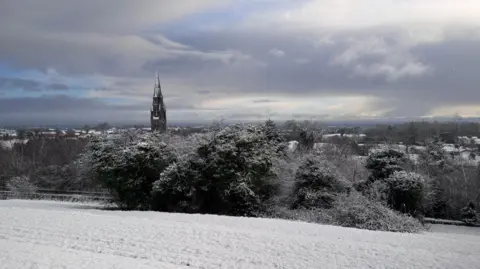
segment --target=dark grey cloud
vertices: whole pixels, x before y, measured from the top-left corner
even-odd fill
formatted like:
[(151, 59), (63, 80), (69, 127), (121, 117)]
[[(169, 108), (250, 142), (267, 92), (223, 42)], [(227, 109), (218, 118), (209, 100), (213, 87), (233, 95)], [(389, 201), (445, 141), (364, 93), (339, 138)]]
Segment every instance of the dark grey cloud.
[(197, 72), (201, 70), (210, 70), (217, 67), (223, 63), (218, 60), (212, 60), (202, 61), (195, 57), (186, 55), (184, 56), (180, 56), (176, 58), (160, 60), (148, 60), (141, 68), (146, 71), (145, 73), (153, 74), (157, 71), (164, 75), (179, 77), (180, 76), (187, 76), (192, 73)]
[(6, 91), (10, 91), (19, 89), (28, 92), (37, 92), (46, 90), (63, 91), (70, 89), (66, 84), (56, 82), (48, 84), (46, 86), (39, 82), (34, 80), (25, 79), (17, 78), (0, 78), (0, 90)]
[[(100, 98), (78, 98), (63, 94), (59, 95), (43, 95), (39, 97), (12, 97), (0, 98), (0, 126), (16, 124), (31, 124), (40, 123), (50, 124), (54, 123), (65, 124), (69, 123), (76, 124), (105, 121), (116, 123), (134, 122), (148, 124), (149, 115), (149, 111), (151, 107), (151, 100), (147, 98), (140, 100), (133, 100), (129, 103), (119, 102), (107, 102)], [(213, 111), (216, 109), (211, 109), (199, 107), (195, 98), (177, 98), (167, 97), (166, 101), (168, 109), (169, 117), (175, 121), (181, 121), (186, 120), (185, 115), (190, 117), (195, 113), (203, 111)]]
[(51, 90), (62, 91), (69, 90), (69, 87), (66, 85), (62, 83), (53, 83), (49, 85), (48, 86), (47, 88)]
[(210, 93), (210, 91), (208, 90), (198, 90), (197, 93), (201, 95), (206, 95)]
[[(227, 88), (236, 88), (239, 92), (258, 93), (276, 96), (280, 95), (303, 96), (353, 96), (364, 95), (382, 98), (382, 102), (375, 104), (380, 108), (395, 108), (392, 115), (424, 115), (437, 107), (445, 105), (480, 105), (480, 92), (477, 87), (480, 83), (480, 77), (476, 74), (480, 67), (480, 39), (460, 38), (438, 42), (432, 42), (413, 46), (406, 51), (397, 48), (399, 41), (396, 28), (376, 28), (371, 31), (354, 32), (348, 31), (337, 33), (332, 37), (336, 44), (314, 47), (310, 37), (297, 35), (297, 39), (286, 33), (272, 31), (268, 33), (258, 32), (226, 32), (177, 37), (176, 41), (195, 47), (221, 49), (226, 47), (240, 50), (257, 59), (267, 62), (268, 66), (250, 66), (243, 70), (219, 69), (206, 72), (201, 71), (191, 75), (198, 81), (204, 83), (212, 80)], [(333, 60), (348, 49), (352, 38), (367, 39), (372, 37), (384, 39), (387, 48), (400, 56), (407, 55), (432, 68), (420, 76), (408, 76), (394, 81), (390, 81), (381, 76), (365, 76), (354, 73), (351, 69), (338, 65), (332, 64)], [(375, 63), (384, 61), (386, 56), (372, 53), (362, 57), (355, 65), (371, 66)], [(267, 59), (267, 49), (277, 47), (285, 51), (287, 56), (271, 61)], [(301, 64), (296, 63), (294, 59), (308, 59)]]
[(110, 106), (106, 106), (104, 102), (95, 99), (79, 98), (75, 98), (64, 95), (59, 95), (51, 96), (45, 95), (41, 97), (8, 98), (0, 99), (0, 114), (5, 115), (11, 113), (16, 113), (20, 112), (24, 113), (28, 113), (59, 112), (69, 111), (74, 112), (82, 111), (92, 109), (94, 110), (110, 108)]
[(67, 2), (60, 0), (44, 0), (41, 2), (32, 2), (28, 0), (6, 0), (2, 5), (0, 15), (5, 19), (20, 25), (35, 23), (40, 27), (60, 32), (65, 31), (90, 31), (93, 29), (100, 32), (129, 32), (132, 30), (136, 30), (140, 27), (149, 27), (155, 24), (167, 21), (210, 8), (220, 4), (226, 1), (208, 0), (203, 0), (194, 2), (187, 0), (179, 0), (174, 2), (166, 0), (143, 0), (134, 3), (128, 0), (105, 0), (101, 2), (93, 0), (86, 0), (79, 2)]
[(240, 113), (229, 113), (224, 115), (226, 119), (235, 120), (240, 120), (249, 118), (258, 120), (265, 119), (265, 120), (267, 119), (267, 115), (263, 113), (256, 113), (246, 112), (242, 112)]
[(224, 5), (225, 0), (205, 0), (197, 1), (181, 0), (172, 2), (167, 0), (143, 0), (134, 3), (126, 0), (108, 0), (100, 2), (91, 0), (72, 2), (67, 2), (59, 0), (46, 0), (34, 3), (24, 0), (5, 0), (0, 9), (0, 38), (2, 42), (0, 49), (0, 59), (8, 64), (18, 68), (32, 68), (45, 71), (50, 68), (57, 70), (63, 74), (73, 75), (78, 74), (99, 74), (121, 76), (146, 76), (145, 72), (140, 67), (148, 60), (167, 57), (171, 57), (188, 48), (170, 41), (157, 33), (153, 34), (146, 34), (163, 23)]
[(332, 115), (327, 114), (309, 113), (293, 113), (292, 116), (293, 119), (311, 119), (320, 120), (327, 119)]
[(32, 80), (16, 78), (1, 78), (0, 76), (0, 90), (7, 90), (5, 91), (20, 89), (26, 91), (39, 91), (41, 90), (40, 86), (42, 86), (37, 82)]
[[(233, 27), (193, 27), (188, 31), (189, 27), (169, 21), (203, 9), (222, 1), (194, 1), (181, 0), (174, 3), (150, 0), (133, 3), (129, 1), (95, 1), (91, 0), (68, 3), (58, 0), (48, 0), (33, 4), (25, 0), (7, 0), (0, 10), (0, 60), (14, 68), (36, 69), (47, 73), (52, 68), (62, 76), (93, 79), (92, 95), (99, 98), (75, 99), (64, 96), (9, 100), (20, 107), (21, 103), (30, 104), (34, 109), (16, 112), (10, 105), (7, 113), (19, 115), (36, 111), (47, 114), (57, 111), (87, 111), (83, 115), (96, 116), (88, 111), (101, 111), (113, 117), (131, 117), (148, 111), (154, 71), (160, 72), (168, 109), (185, 116), (194, 115), (208, 117), (216, 115), (228, 115), (233, 118), (257, 118), (266, 114), (263, 110), (270, 109), (270, 113), (283, 113), (281, 105), (290, 97), (293, 102), (305, 102), (311, 99), (321, 100), (336, 97), (360, 97), (373, 97), (367, 109), (388, 111), (388, 117), (424, 115), (439, 107), (468, 105), (480, 107), (480, 77), (475, 73), (480, 69), (479, 32), (476, 23), (452, 24), (448, 27), (439, 22), (423, 29), (421, 24), (416, 24), (421, 14), (413, 13), (412, 27), (383, 16), (374, 18), (356, 10), (344, 13), (343, 8), (350, 9), (349, 5), (329, 5), (317, 0), (289, 3), (292, 7), (313, 4), (329, 8), (324, 17), (314, 16), (315, 8), (304, 10), (306, 24), (296, 27), (295, 15), (279, 24), (268, 24), (269, 20), (287, 16), (263, 16), (259, 13), (252, 27), (246, 22)], [(332, 117), (344, 111), (337, 110), (327, 115), (322, 107), (333, 104), (320, 104), (312, 109), (297, 106), (298, 111), (292, 117)], [(42, 85), (27, 78), (20, 81), (9, 81), (8, 85), (26, 90), (42, 90)], [(73, 91), (73, 87), (62, 80), (51, 80), (43, 89)], [(106, 98), (142, 99), (133, 105), (122, 105), (105, 102)], [(387, 5), (378, 0), (366, 1), (388, 12), (388, 5), (397, 6), (393, 2)], [(232, 105), (222, 99), (244, 98), (251, 101)], [(463, 17), (456, 10), (443, 16), (457, 21)], [(168, 20), (173, 27), (166, 30), (161, 25)], [(348, 23), (342, 14), (352, 14), (352, 22)], [(422, 12), (434, 19), (436, 15), (427, 10)], [(0, 87), (5, 90), (7, 82), (0, 80)], [(413, 2), (407, 5), (412, 10), (416, 10)], [(410, 11), (403, 21), (409, 21)], [(116, 11), (105, 13), (110, 7)], [(348, 0), (352, 7), (356, 1)], [(443, 3), (452, 4), (446, 0), (439, 0)]]
[(58, 96), (27, 97), (21, 98), (0, 98), (0, 125), (10, 125), (27, 124), (31, 125), (54, 124), (78, 124), (95, 122), (97, 120), (111, 120), (115, 119), (115, 115), (126, 116), (131, 109), (125, 108), (119, 110), (99, 100), (82, 98), (74, 98), (63, 95)]

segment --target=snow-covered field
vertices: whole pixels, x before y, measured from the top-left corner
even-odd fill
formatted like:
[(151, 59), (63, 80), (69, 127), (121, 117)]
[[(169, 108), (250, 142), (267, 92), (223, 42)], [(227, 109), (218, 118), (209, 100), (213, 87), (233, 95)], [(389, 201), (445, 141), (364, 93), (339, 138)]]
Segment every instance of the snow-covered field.
[(156, 268), (312, 268), (480, 268), (480, 234), (463, 231), (456, 234), (447, 229), (419, 234), (405, 234), (370, 231), (279, 220), (242, 218), (206, 215), (171, 214), (154, 212), (129, 212), (97, 210), (93, 205), (41, 201), (0, 200), (0, 268), (16, 269), (65, 268), (126, 268), (131, 269)]

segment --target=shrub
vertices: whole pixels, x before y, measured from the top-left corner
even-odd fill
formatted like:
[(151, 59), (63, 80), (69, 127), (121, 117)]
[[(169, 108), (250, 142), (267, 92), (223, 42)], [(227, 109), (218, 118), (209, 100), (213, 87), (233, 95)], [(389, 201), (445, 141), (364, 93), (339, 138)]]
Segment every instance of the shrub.
[(404, 170), (405, 167), (408, 161), (404, 153), (391, 149), (387, 149), (389, 150), (384, 150), (375, 152), (369, 155), (367, 160), (366, 167), (371, 173), (369, 180), (370, 183), (376, 180), (382, 180), (387, 178), (395, 172)]
[(462, 221), (466, 223), (468, 225), (474, 225), (478, 224), (478, 216), (475, 208), (475, 204), (472, 202), (470, 202), (467, 206), (462, 209)]
[[(208, 182), (202, 179), (201, 170), (202, 164), (200, 159), (193, 156), (183, 156), (164, 170), (161, 174), (159, 180), (155, 181), (152, 187), (154, 200), (153, 205), (154, 210), (173, 212), (195, 213), (204, 211), (203, 206), (208, 207), (208, 201), (202, 200), (207, 197), (208, 186)], [(211, 196), (207, 198), (214, 198)]]
[(388, 205), (389, 198), (390, 192), (389, 187), (386, 182), (382, 181), (376, 181), (368, 185), (368, 187), (364, 189), (363, 194), (366, 197), (373, 201), (375, 201), (384, 204), (384, 205)]
[(195, 153), (184, 156), (165, 170), (153, 187), (153, 192), (155, 199), (155, 208), (159, 210), (198, 213), (205, 213), (235, 215), (252, 215), (261, 209), (263, 204), (274, 196), (278, 190), (278, 185), (275, 174), (272, 169), (273, 161), (278, 155), (278, 144), (271, 141), (267, 135), (263, 126), (248, 126), (244, 128), (238, 124), (224, 128), (203, 140)]
[(420, 222), (412, 217), (395, 212), (379, 202), (370, 200), (357, 192), (353, 191), (349, 194), (347, 193), (339, 194), (331, 209), (322, 209), (318, 208), (304, 209), (305, 208), (294, 209), (278, 206), (273, 207), (262, 215), (262, 217), (277, 218), (291, 220), (296, 220), (308, 222), (342, 226), (347, 227), (372, 230), (396, 232), (418, 232), (425, 229)]
[(95, 184), (88, 179), (85, 179), (79, 176), (75, 165), (71, 164), (61, 166), (57, 165), (42, 166), (36, 169), (31, 176), (31, 181), (37, 186), (42, 189), (56, 190), (60, 191), (79, 190), (98, 190), (99, 186)]
[(37, 191), (37, 187), (33, 184), (27, 176), (17, 176), (19, 177), (14, 177), (8, 181), (7, 182), (7, 189), (17, 194), (31, 194), (36, 192)]
[(336, 200), (332, 209), (329, 210), (333, 220), (333, 224), (347, 227), (381, 231), (404, 232), (417, 232), (423, 229), (422, 225), (415, 219), (411, 217), (397, 213), (378, 202), (373, 201), (356, 192), (352, 192), (351, 194), (344, 194)]
[(274, 206), (265, 211), (261, 213), (260, 217), (268, 218), (283, 219), (297, 221), (302, 221), (312, 223), (328, 224), (335, 225), (333, 217), (328, 210), (315, 208), (307, 209), (302, 208), (294, 209), (289, 208), (281, 206)]
[(278, 191), (274, 198), (275, 201), (273, 201), (276, 205), (280, 205), (284, 206), (286, 205), (290, 206), (292, 203), (292, 195), (293, 187), (295, 183), (295, 179), (296, 173), (302, 161), (298, 157), (291, 153), (284, 156), (279, 156), (273, 160), (273, 172), (277, 177), (276, 179), (279, 187)]
[(295, 178), (295, 182), (293, 188), (293, 199), (292, 208), (328, 208), (332, 206), (337, 194), (348, 191), (350, 186), (348, 182), (335, 172), (329, 163), (317, 155), (308, 155), (303, 161), (296, 173)]
[(176, 156), (188, 155), (195, 152), (199, 147), (201, 142), (207, 140), (207, 134), (200, 133), (196, 133), (183, 136), (179, 135), (173, 135), (169, 133), (162, 133), (154, 135), (159, 140), (170, 146)]
[(418, 212), (422, 212), (426, 194), (425, 186), (426, 182), (422, 176), (414, 172), (396, 171), (385, 181), (388, 186), (389, 190), (388, 189), (389, 195), (388, 202), (391, 207), (396, 210), (414, 215)]
[(138, 139), (124, 140), (124, 137), (113, 139), (108, 139), (104, 137), (93, 140), (88, 146), (80, 162), (86, 170), (87, 174), (93, 177), (97, 182), (110, 191), (116, 203), (122, 208), (127, 209), (148, 209), (151, 204), (151, 195), (152, 185), (159, 177), (161, 172), (171, 163), (175, 160), (175, 156), (172, 151), (168, 146), (150, 134), (139, 141)]

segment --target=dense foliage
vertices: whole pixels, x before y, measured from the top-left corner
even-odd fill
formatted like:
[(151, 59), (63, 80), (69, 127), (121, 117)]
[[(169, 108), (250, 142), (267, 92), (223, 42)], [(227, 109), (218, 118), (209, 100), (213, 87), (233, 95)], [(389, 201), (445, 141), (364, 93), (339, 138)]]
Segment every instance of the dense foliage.
[(426, 180), (420, 175), (413, 172), (397, 171), (385, 180), (388, 187), (388, 201), (390, 206), (394, 209), (401, 212), (415, 215), (419, 212), (423, 212), (423, 208), (426, 197)]
[(444, 143), (438, 136), (428, 140), (425, 146), (426, 150), (419, 154), (419, 162), (416, 169), (421, 172), (429, 178), (432, 191), (431, 205), (427, 210), (426, 215), (430, 217), (446, 219), (451, 219), (462, 220), (462, 208), (472, 200), (478, 205), (480, 204), (480, 167), (465, 165), (461, 162), (456, 162), (451, 155), (444, 150)]
[(469, 204), (465, 207), (462, 210), (462, 221), (469, 225), (480, 225), (478, 213), (477, 213), (475, 205), (473, 202), (469, 202)]
[(21, 176), (19, 177), (15, 177), (8, 181), (6, 185), (7, 185), (7, 189), (15, 193), (23, 193), (21, 194), (34, 193), (37, 189), (37, 187), (31, 183), (29, 178), (25, 176)]
[(330, 213), (335, 224), (342, 226), (373, 230), (401, 232), (417, 232), (423, 229), (422, 225), (415, 219), (405, 215), (399, 214), (389, 208), (384, 206), (380, 203), (371, 200), (358, 193), (354, 192), (349, 195), (345, 195), (336, 201), (333, 208)]
[(234, 215), (251, 215), (261, 209), (263, 203), (272, 197), (278, 191), (276, 176), (272, 169), (273, 161), (279, 154), (278, 144), (270, 129), (263, 126), (248, 126), (244, 128), (239, 125), (235, 125), (223, 129), (204, 139), (194, 153), (183, 156), (160, 175), (160, 179), (154, 184), (155, 205), (156, 209), (167, 211), (225, 214)]
[(120, 139), (110, 139), (103, 137), (92, 140), (87, 146), (86, 152), (82, 157), (80, 162), (93, 179), (105, 188), (110, 190), (115, 202), (122, 208), (129, 209), (148, 209), (151, 205), (151, 195), (152, 185), (158, 178), (161, 172), (171, 164), (175, 159), (171, 149), (164, 143), (156, 139), (152, 136), (147, 136), (139, 140), (127, 141)]
[(34, 137), (28, 140), (22, 141), (19, 140), (10, 147), (7, 148), (0, 146), (0, 188), (5, 188), (8, 181), (15, 177), (22, 177), (29, 178), (30, 183), (41, 189), (64, 190), (68, 190), (91, 189), (96, 187), (88, 182), (80, 179), (74, 162), (83, 150), (87, 142), (85, 139), (68, 139), (64, 138), (46, 139)]
[(393, 149), (384, 150), (375, 152), (369, 155), (367, 160), (366, 167), (370, 172), (369, 181), (383, 180), (391, 176), (395, 172), (404, 170), (406, 165), (408, 161), (404, 153)]
[(337, 195), (349, 190), (350, 184), (337, 173), (335, 172), (335, 168), (320, 156), (314, 155), (308, 155), (297, 170), (293, 189), (293, 199), (292, 208), (330, 208), (335, 200)]

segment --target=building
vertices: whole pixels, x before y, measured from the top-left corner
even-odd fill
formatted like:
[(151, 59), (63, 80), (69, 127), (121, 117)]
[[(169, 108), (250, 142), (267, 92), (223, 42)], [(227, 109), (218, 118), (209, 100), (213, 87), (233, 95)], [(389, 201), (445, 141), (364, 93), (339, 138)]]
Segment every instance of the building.
[(152, 107), (150, 116), (151, 126), (151, 132), (166, 132), (167, 128), (166, 108), (163, 99), (163, 95), (161, 90), (160, 79), (157, 73), (157, 76), (154, 89)]

